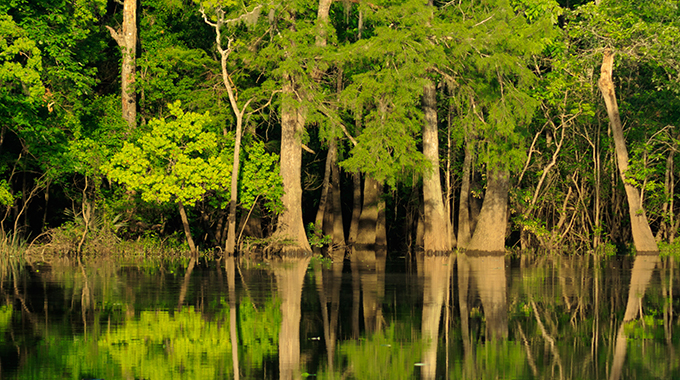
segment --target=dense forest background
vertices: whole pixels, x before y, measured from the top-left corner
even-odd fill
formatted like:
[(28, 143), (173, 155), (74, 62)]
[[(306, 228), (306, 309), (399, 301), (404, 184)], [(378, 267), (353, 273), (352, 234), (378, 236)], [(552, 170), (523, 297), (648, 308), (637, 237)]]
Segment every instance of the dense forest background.
[[(0, 223), (4, 246), (35, 243), (66, 252), (105, 251), (129, 241), (199, 249), (305, 251), (324, 245), (388, 245), (395, 249), (445, 250), (457, 247), (494, 251), (509, 246), (524, 249), (607, 250), (636, 243), (638, 250), (655, 250), (657, 243), (673, 243), (680, 224), (675, 190), (680, 104), (680, 11), (677, 2), (666, 0), (571, 1), (567, 0), (340, 1), (140, 0), (9, 0), (0, 5)], [(607, 88), (606, 72), (614, 82)]]

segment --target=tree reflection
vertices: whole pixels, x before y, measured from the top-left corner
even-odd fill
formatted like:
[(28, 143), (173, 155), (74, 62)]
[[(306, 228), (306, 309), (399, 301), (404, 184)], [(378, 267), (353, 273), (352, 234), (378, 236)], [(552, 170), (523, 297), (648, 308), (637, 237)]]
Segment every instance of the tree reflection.
[[(504, 253), (481, 253), (472, 251), (458, 256), (458, 270), (459, 306), (461, 313), (461, 331), (464, 353), (463, 367), (461, 371), (464, 378), (482, 378), (493, 377), (492, 374), (499, 374), (503, 365), (508, 365), (503, 360), (518, 351), (516, 346), (505, 340), (508, 336), (507, 285)], [(496, 345), (491, 350), (479, 348), (484, 355), (478, 357), (475, 347), (476, 341), (471, 333), (470, 320), (470, 315), (476, 308), (474, 302), (475, 292), (479, 297), (484, 314), (485, 326), (485, 346), (489, 346), (493, 341)]]
[[(323, 322), (324, 338), (326, 349), (328, 370), (331, 375), (334, 373), (334, 365), (335, 351), (337, 339), (340, 308), (340, 291), (342, 283), (342, 277), (344, 254), (344, 250), (340, 251), (337, 250), (332, 252), (331, 256), (333, 259), (330, 269), (323, 266), (319, 260), (315, 260), (314, 269), (316, 284), (320, 304)], [(330, 313), (328, 306), (330, 303)]]
[[(361, 286), (361, 293), (363, 301), (363, 308), (364, 326), (366, 333), (374, 333), (381, 330), (385, 322), (382, 311), (382, 303), (384, 296), (384, 282), (386, 258), (387, 253), (385, 249), (371, 250), (358, 250), (353, 248), (351, 256), (351, 265), (353, 278), (354, 280), (357, 275)], [(358, 309), (355, 309), (354, 317), (358, 319)], [(358, 320), (354, 323), (358, 329)], [(357, 285), (353, 280), (353, 286)], [(358, 289), (354, 289), (355, 295)]]
[(310, 257), (308, 256), (303, 258), (285, 257), (272, 263), (272, 269), (276, 278), (282, 316), (281, 327), (279, 335), (279, 375), (281, 380), (301, 379), (300, 366), (300, 331), (302, 287)]
[[(482, 304), (486, 323), (485, 334), (486, 340), (490, 341), (507, 338), (508, 332), (507, 300), (507, 284), (504, 254), (482, 254), (470, 252), (459, 257), (459, 281), (467, 282), (468, 292), (472, 289), (476, 289)], [(463, 295), (461, 290), (461, 300), (467, 300), (470, 294)], [(468, 315), (462, 315), (463, 319), (468, 318)], [(467, 309), (468, 305), (461, 309)]]
[(623, 320), (618, 330), (614, 355), (614, 359), (609, 379), (614, 380), (620, 379), (626, 354), (628, 337), (625, 328), (627, 323), (634, 320), (637, 316), (638, 312), (642, 313), (642, 300), (655, 268), (660, 261), (659, 255), (638, 255), (635, 259), (631, 276), (629, 293)]
[[(54, 378), (156, 379), (303, 378), (301, 367), (321, 378), (350, 379), (402, 379), (423, 378), (480, 379), (513, 378), (576, 379), (679, 378), (680, 360), (672, 354), (678, 350), (677, 261), (652, 256), (597, 258), (590, 256), (567, 257), (542, 255), (516, 261), (490, 255), (423, 256), (418, 274), (398, 270), (385, 276), (385, 251), (355, 251), (352, 259), (353, 285), (342, 283), (342, 259), (329, 265), (317, 261), (309, 287), (303, 287), (310, 258), (284, 259), (240, 268), (232, 257), (220, 263), (219, 271), (211, 264), (195, 261), (193, 270), (190, 262), (140, 268), (103, 263), (53, 262), (0, 269), (0, 377), (21, 379)], [(462, 316), (443, 323), (450, 289)], [(322, 323), (324, 344), (301, 341), (301, 330), (318, 335)], [(457, 286), (448, 287), (453, 275), (449, 270), (457, 263)], [(352, 325), (356, 325), (356, 339), (352, 339)]]
[(437, 352), (441, 311), (447, 296), (447, 291), (450, 279), (451, 269), (451, 256), (447, 254), (436, 256), (426, 256), (423, 261), (423, 276), (424, 280), (422, 324), (421, 330), (424, 343), (424, 348), (421, 373), (422, 379), (426, 380), (435, 378), (437, 366)]

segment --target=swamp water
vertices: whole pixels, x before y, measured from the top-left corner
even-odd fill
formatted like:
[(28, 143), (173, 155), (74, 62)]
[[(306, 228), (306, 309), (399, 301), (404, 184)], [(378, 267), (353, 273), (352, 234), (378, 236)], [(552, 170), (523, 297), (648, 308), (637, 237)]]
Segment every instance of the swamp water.
[(0, 271), (0, 379), (398, 379), (680, 379), (680, 288), (678, 260), (648, 256), (603, 258), (549, 256), (515, 259), (499, 256), (474, 256), (428, 257), (408, 262), (404, 257), (386, 259), (385, 252), (362, 251), (352, 254), (353, 260), (339, 261), (293, 259), (257, 264), (238, 263), (228, 260), (143, 267), (121, 266), (109, 261), (79, 264), (63, 260), (22, 264), (5, 262)]

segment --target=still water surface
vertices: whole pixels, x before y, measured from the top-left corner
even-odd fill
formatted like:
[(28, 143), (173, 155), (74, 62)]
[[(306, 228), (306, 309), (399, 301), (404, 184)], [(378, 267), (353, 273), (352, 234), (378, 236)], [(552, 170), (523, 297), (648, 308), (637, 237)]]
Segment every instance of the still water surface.
[(680, 287), (677, 260), (649, 256), (604, 258), (543, 256), (512, 259), (500, 256), (473, 256), (427, 257), (411, 261), (385, 252), (359, 251), (344, 260), (289, 259), (257, 264), (227, 260), (142, 267), (122, 266), (108, 260), (81, 264), (65, 260), (38, 261), (26, 264), (5, 262), (0, 269), (0, 379), (304, 379), (680, 379)]

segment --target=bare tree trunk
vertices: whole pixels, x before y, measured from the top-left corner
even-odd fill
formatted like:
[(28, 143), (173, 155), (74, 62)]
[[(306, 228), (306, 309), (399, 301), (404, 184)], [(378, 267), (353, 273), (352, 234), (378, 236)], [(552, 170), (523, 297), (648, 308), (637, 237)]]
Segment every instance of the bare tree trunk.
[(600, 228), (601, 224), (601, 163), (600, 140), (600, 127), (598, 122), (598, 129), (597, 138), (593, 147), (594, 170), (595, 182), (595, 198), (593, 203), (594, 213), (594, 223), (596, 231), (593, 235), (593, 249), (597, 249), (600, 244), (601, 236), (602, 233)]
[(469, 142), (465, 141), (465, 154), (464, 158), (460, 197), (459, 202), (458, 235), (457, 237), (458, 247), (462, 248), (466, 248), (468, 245), (472, 235), (470, 209), (470, 190), (472, 158), (472, 151)]
[[(324, 231), (321, 233), (325, 234), (328, 227), (324, 221), (332, 222), (327, 214), (329, 208), (328, 205), (328, 197), (331, 190), (330, 188), (331, 176), (333, 161), (333, 155), (337, 153), (329, 147), (325, 164), (324, 178), (323, 180), (321, 194), (315, 220), (315, 226), (318, 231)], [(319, 248), (314, 248), (315, 252), (319, 250)]]
[(674, 142), (668, 154), (666, 164), (664, 193), (665, 197), (665, 200), (662, 207), (662, 213), (663, 217), (661, 221), (660, 227), (657, 233), (656, 240), (666, 239), (669, 243), (673, 243), (675, 231), (671, 229), (674, 225), (673, 200), (675, 196), (674, 191), (675, 182), (674, 173), (674, 155), (676, 147)]
[(191, 234), (188, 218), (184, 207), (182, 202), (178, 202), (178, 206), (185, 234), (192, 256), (197, 256), (198, 252)]
[(301, 179), (302, 151), (301, 137), (304, 126), (304, 116), (299, 106), (293, 106), (292, 98), (295, 94), (291, 77), (287, 79), (283, 87), (283, 96), (289, 98), (283, 100), (281, 111), (281, 130), (280, 170), (285, 194), (281, 197), (285, 209), (279, 216), (277, 230), (275, 234), (278, 238), (289, 240), (289, 244), (282, 242), (275, 248), (283, 252), (312, 252), (311, 248), (307, 239), (303, 223), (301, 199), (302, 195)]
[(136, 127), (136, 92), (134, 87), (136, 71), (137, 21), (136, 13), (137, 9), (137, 0), (124, 0), (123, 7), (123, 19), (122, 32), (116, 30), (108, 26), (107, 27), (110, 33), (121, 49), (123, 58), (121, 80), (122, 86), (122, 116), (127, 122), (130, 131)]
[[(236, 119), (236, 124), (231, 182), (226, 248), (227, 255), (233, 255), (236, 243), (236, 208), (238, 201), (238, 175), (240, 168), (240, 154), (242, 135), (242, 126), (245, 111), (252, 99), (248, 100), (242, 107), (239, 107), (227, 67), (227, 60), (229, 55), (232, 51), (232, 45), (233, 39), (229, 37), (226, 49), (223, 47), (221, 34), (222, 28), (225, 24), (233, 22), (241, 18), (229, 20), (225, 18), (225, 13), (223, 9), (219, 8), (215, 10), (217, 20), (214, 22), (210, 21), (206, 14), (201, 10), (205, 23), (213, 27), (215, 31), (215, 38), (217, 50), (220, 54), (221, 71), (223, 82), (227, 92), (231, 107)], [(258, 8), (252, 12), (260, 12)]]
[(442, 195), (439, 166), (439, 152), (438, 129), (436, 106), (436, 86), (430, 81), (424, 86), (423, 103), (425, 118), (423, 129), (423, 154), (430, 163), (430, 170), (426, 171), (423, 177), (424, 212), (426, 216), (424, 220), (424, 251), (451, 251), (451, 229), (449, 219), (445, 212)]
[(468, 249), (474, 251), (500, 252), (505, 250), (505, 233), (507, 225), (507, 207), (508, 197), (509, 175), (507, 171), (495, 168), (489, 168), (487, 176), (487, 189), (485, 193), (484, 200), (477, 225), (469, 245)]
[(619, 173), (625, 189), (628, 201), (629, 211), (631, 222), (631, 228), (635, 247), (638, 252), (658, 252), (658, 248), (655, 240), (648, 223), (639, 192), (626, 178), (626, 172), (628, 168), (628, 155), (617, 103), (614, 86), (612, 79), (613, 65), (614, 56), (610, 50), (606, 50), (604, 54), (601, 70), (601, 76), (598, 82), (598, 85), (604, 98), (611, 126), (616, 152), (617, 161), (619, 169)]
[(345, 239), (343, 218), (342, 209), (340, 183), (340, 174), (338, 165), (337, 165), (337, 146), (334, 139), (332, 146), (332, 149), (336, 151), (335, 155), (336, 159), (336, 162), (333, 163), (331, 175), (331, 201), (333, 218), (332, 219), (332, 236), (334, 249), (345, 246)]

